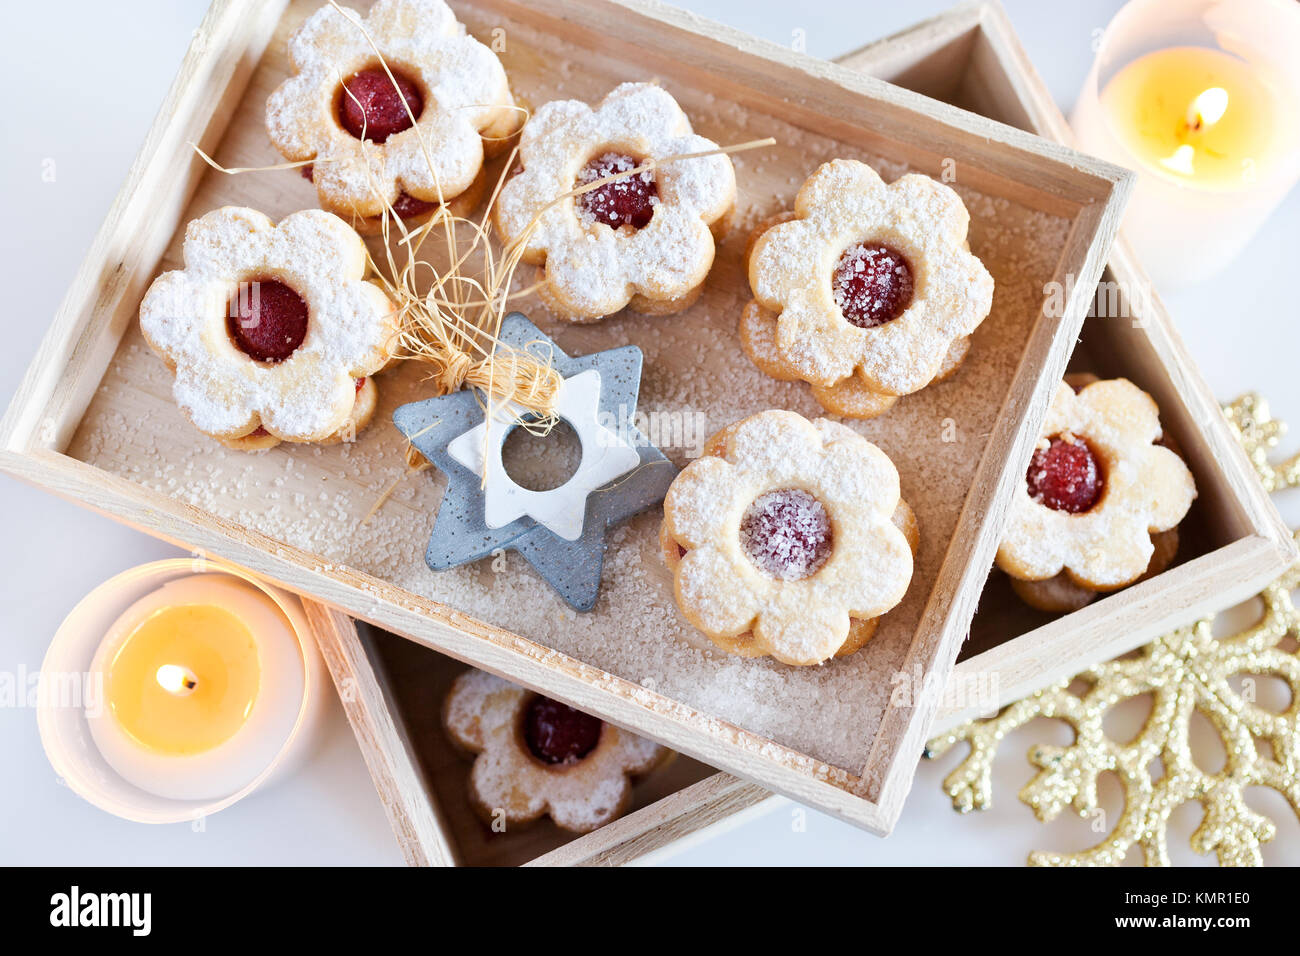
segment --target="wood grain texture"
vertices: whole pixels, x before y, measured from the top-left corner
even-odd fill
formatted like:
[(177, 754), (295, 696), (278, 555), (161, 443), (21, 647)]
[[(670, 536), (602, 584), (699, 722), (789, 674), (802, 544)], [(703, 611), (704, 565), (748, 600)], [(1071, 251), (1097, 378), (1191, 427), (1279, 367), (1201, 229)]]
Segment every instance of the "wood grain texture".
[[(896, 820), (935, 703), (926, 697), (908, 706), (883, 706), (871, 718), (862, 763), (835, 764), (755, 730), (467, 613), (367, 566), (315, 552), (290, 532), (309, 523), (305, 516), (275, 528), (262, 527), (240, 502), (174, 487), (194, 460), (214, 461), (223, 453), (185, 426), (168, 397), (169, 382), (129, 321), (140, 293), (158, 268), (176, 265), (179, 233), (189, 218), (223, 202), (241, 202), (277, 215), (310, 203), (310, 188), (294, 175), (228, 177), (200, 170), (172, 182), (152, 170), (193, 167), (183, 142), (220, 140), (219, 159), (239, 166), (270, 163), (259, 103), (285, 73), (283, 39), (316, 4), (291, 3), (267, 49), (269, 7), (229, 0), (216, 5), (162, 117), (106, 231), (110, 248), (97, 245), (6, 420), (0, 464), (18, 475), (162, 537), (217, 554), (332, 606), (656, 738), (685, 753), (882, 833)], [(507, 69), (526, 98), (563, 94), (593, 99), (620, 79), (655, 74), (678, 94), (706, 134), (730, 143), (779, 128), (788, 141), (762, 161), (746, 164), (747, 190), (785, 202), (806, 173), (810, 154), (859, 155), (937, 175), (956, 156), (961, 188), (988, 207), (974, 213), (979, 229), (994, 231), (998, 219), (1017, 209), (1067, 221), (1056, 271), (1032, 280), (1076, 281), (1062, 316), (1040, 316), (1041, 301), (1003, 309), (975, 354), (996, 372), (996, 387), (952, 390), (908, 401), (958, 402), (964, 416), (979, 422), (956, 494), (918, 480), (928, 551), (909, 611), (898, 613), (895, 637), (875, 641), (874, 655), (896, 648), (883, 668), (942, 676), (951, 669), (999, 536), (1010, 486), (1025, 466), (1053, 382), (1058, 379), (1103, 263), (1129, 181), (1117, 169), (1013, 129), (651, 3), (482, 2), (454, 5), (475, 32), (509, 23)], [(588, 329), (567, 330), (561, 345), (581, 353), (632, 339), (659, 360), (648, 388), (697, 375), (700, 342), (733, 340), (736, 305), (745, 295), (738, 237), (721, 251), (707, 299), (681, 322), (646, 328), (622, 317)], [(291, 495), (313, 495), (323, 481), (346, 490), (345, 521), (354, 521), (373, 504), (375, 491), (326, 452), (281, 448), (265, 455), (220, 460), (249, 488), (277, 487), (287, 462), (302, 467)], [(406, 559), (422, 552), (429, 510), (397, 501), (391, 521), (406, 530)], [(872, 435), (906, 456), (904, 419), (893, 413)], [(1020, 249), (987, 250), (989, 264), (1008, 275)], [(110, 251), (128, 238), (139, 244), (127, 260)], [(778, 401), (802, 409), (807, 396), (785, 392)], [(419, 381), (396, 372), (392, 395)], [(743, 359), (734, 349), (722, 355), (730, 375)], [(651, 520), (632, 531), (650, 541)], [(390, 734), (372, 714), (370, 733)]]
[(714, 825), (730, 820), (740, 813), (773, 797), (766, 789), (724, 773), (717, 773), (616, 821), (580, 840), (555, 850), (530, 862), (529, 866), (618, 866), (633, 862), (653, 851), (664, 848)]

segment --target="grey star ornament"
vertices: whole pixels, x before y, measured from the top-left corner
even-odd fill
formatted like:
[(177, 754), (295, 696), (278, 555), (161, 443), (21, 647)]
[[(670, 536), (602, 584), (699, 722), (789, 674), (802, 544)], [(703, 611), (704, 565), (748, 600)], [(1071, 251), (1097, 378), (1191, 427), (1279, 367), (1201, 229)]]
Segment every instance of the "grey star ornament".
[(556, 413), (571, 426), (581, 442), (582, 458), (575, 473), (560, 487), (543, 492), (522, 488), (509, 477), (501, 460), (501, 448), (516, 419), (515, 410), (504, 410), (489, 424), (479, 396), (470, 389), (401, 406), (393, 413), (393, 422), (419, 452), (448, 477), (425, 557), (431, 570), (442, 571), (487, 557), (500, 548), (519, 552), (574, 610), (591, 611), (598, 597), (608, 528), (661, 502), (678, 469), (632, 423), (638, 397), (643, 357), (639, 348), (630, 345), (575, 358), (567, 355), (520, 312), (505, 316), (498, 339), (504, 344), (548, 361), (564, 380), (556, 400)]

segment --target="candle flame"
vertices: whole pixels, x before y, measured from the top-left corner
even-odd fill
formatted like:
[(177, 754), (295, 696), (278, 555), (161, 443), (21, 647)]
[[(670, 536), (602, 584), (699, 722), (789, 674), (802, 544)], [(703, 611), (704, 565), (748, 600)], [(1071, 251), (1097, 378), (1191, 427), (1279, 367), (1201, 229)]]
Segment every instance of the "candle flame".
[(156, 673), (156, 680), (163, 689), (177, 696), (183, 696), (192, 693), (197, 686), (197, 678), (186, 668), (178, 665), (166, 664), (159, 667)]
[(1199, 94), (1189, 107), (1187, 123), (1192, 130), (1199, 130), (1216, 123), (1225, 115), (1230, 97), (1223, 87), (1211, 87)]

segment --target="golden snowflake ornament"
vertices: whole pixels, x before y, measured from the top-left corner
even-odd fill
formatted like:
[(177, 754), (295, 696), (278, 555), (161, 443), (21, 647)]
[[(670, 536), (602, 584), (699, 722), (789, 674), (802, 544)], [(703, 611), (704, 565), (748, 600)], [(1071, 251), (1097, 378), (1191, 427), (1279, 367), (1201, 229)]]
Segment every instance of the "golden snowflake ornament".
[[(1300, 585), (1299, 562), (1260, 594), (1264, 612), (1252, 626), (1222, 639), (1211, 635), (1212, 619), (1204, 619), (1160, 638), (1132, 655), (1103, 664), (1008, 706), (992, 719), (970, 721), (928, 742), (925, 757), (936, 758), (964, 740), (970, 753), (943, 782), (955, 808), (963, 812), (991, 806), (992, 765), (1004, 736), (1039, 716), (1064, 721), (1074, 729), (1075, 741), (1067, 746), (1035, 745), (1027, 757), (1039, 772), (1019, 795), (1041, 821), (1051, 821), (1069, 806), (1082, 817), (1098, 812), (1098, 779), (1102, 773), (1115, 773), (1124, 789), (1124, 808), (1117, 824), (1103, 842), (1077, 853), (1037, 851), (1029, 856), (1030, 865), (1119, 865), (1136, 845), (1149, 865), (1169, 865), (1167, 826), (1174, 809), (1193, 800), (1202, 803), (1204, 815), (1190, 842), (1198, 854), (1215, 853), (1221, 865), (1261, 865), (1260, 845), (1275, 838), (1275, 823), (1245, 805), (1245, 788), (1260, 786), (1277, 790), (1300, 818), (1300, 614), (1291, 595)], [(1275, 468), (1266, 458), (1285, 428), (1269, 416), (1266, 402), (1249, 394), (1224, 409), (1269, 490), (1300, 485), (1300, 455)], [(1154, 702), (1142, 730), (1126, 744), (1111, 739), (1103, 730), (1103, 718), (1119, 701), (1149, 694)], [(1193, 762), (1189, 722), (1197, 711), (1209, 719), (1222, 740), (1227, 756), (1222, 769), (1209, 773)], [(1232, 677), (1268, 674), (1287, 683), (1291, 702), (1278, 713), (1261, 707), (1232, 684)], [(1157, 758), (1164, 772), (1154, 779), (1150, 767)], [(1078, 694), (1068, 688), (1079, 680), (1087, 686)]]
[(1267, 401), (1256, 393), (1247, 393), (1223, 408), (1231, 428), (1246, 452), (1267, 491), (1272, 492), (1288, 487), (1300, 486), (1300, 452), (1277, 465), (1272, 464), (1267, 457), (1286, 433), (1286, 424), (1272, 418)]

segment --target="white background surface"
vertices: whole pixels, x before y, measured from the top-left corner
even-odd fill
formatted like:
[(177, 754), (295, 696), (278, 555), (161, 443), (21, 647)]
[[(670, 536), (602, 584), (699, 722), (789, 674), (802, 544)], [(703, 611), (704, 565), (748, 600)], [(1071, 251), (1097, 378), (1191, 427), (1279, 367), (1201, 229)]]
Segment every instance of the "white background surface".
[[(0, 398), (7, 403), (142, 141), (206, 5), (204, 0), (84, 0), (7, 5), (4, 68), (10, 87), (0, 118), (0, 182), (4, 190), (2, 347), (0, 351)], [(31, 708), (0, 707), (0, 863), (65, 864), (159, 863), (398, 864), (401, 859), (340, 707), (333, 702), (326, 744), (298, 776), (208, 820), (203, 833), (186, 826), (148, 827), (119, 821), (82, 802), (56, 780), (41, 750)], [(1041, 826), (1014, 795), (1033, 774), (1023, 755), (1033, 741), (1067, 742), (1060, 728), (1037, 723), (1006, 741), (995, 781), (995, 809), (966, 818), (954, 813), (939, 786), (955, 757), (922, 765), (902, 820), (892, 837), (882, 841), (784, 801), (671, 855), (677, 863), (860, 864), (1020, 864), (1032, 848), (1081, 849), (1101, 838), (1076, 817)], [(1293, 193), (1229, 273), (1198, 288), (1165, 293), (1166, 301), (1215, 393), (1225, 399), (1254, 387), (1269, 396), (1277, 414), (1300, 424), (1300, 375), (1297, 368), (1296, 250), (1300, 248), (1300, 192)], [(0, 673), (34, 672), (61, 617), (93, 586), (128, 566), (175, 554), (174, 549), (9, 478), (0, 478), (0, 511), (6, 530), (0, 565)], [(831, 58), (940, 11), (945, 0), (903, 3), (880, 0), (688, 0), (699, 13), (784, 44), (802, 30), (810, 53)], [(1091, 62), (1093, 34), (1118, 10), (1119, 0), (1006, 0), (1011, 19), (1059, 103), (1069, 107)], [(1253, 804), (1278, 821), (1278, 839), (1264, 850), (1266, 862), (1300, 864), (1300, 826), (1281, 800), (1266, 795)], [(1175, 832), (1188, 834), (1200, 819), (1194, 806), (1175, 815)], [(1176, 862), (1200, 863), (1180, 836), (1170, 840)], [(1300, 501), (1294, 493), (1281, 504), (1291, 524), (1300, 521)], [(1119, 807), (1118, 786), (1103, 787), (1111, 821)], [(1143, 714), (1136, 707), (1120, 716), (1132, 731)], [(41, 178), (52, 161), (54, 182)]]

